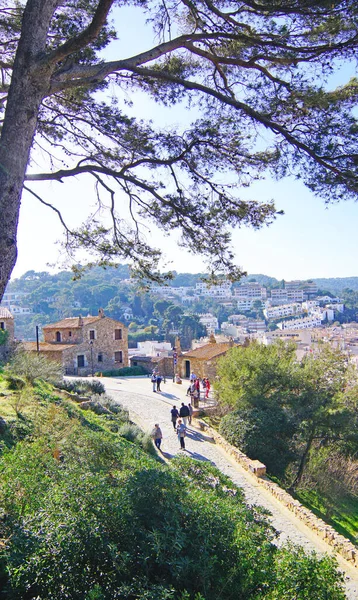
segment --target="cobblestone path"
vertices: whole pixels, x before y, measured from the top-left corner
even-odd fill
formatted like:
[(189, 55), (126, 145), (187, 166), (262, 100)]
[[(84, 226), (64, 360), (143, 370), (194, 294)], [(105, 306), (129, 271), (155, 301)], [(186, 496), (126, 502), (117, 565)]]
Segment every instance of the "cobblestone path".
[[(185, 439), (186, 449), (186, 454), (198, 460), (209, 461), (233, 480), (235, 484), (242, 488), (248, 505), (261, 505), (271, 513), (270, 521), (279, 533), (278, 543), (281, 544), (289, 540), (304, 547), (308, 551), (314, 550), (320, 553), (333, 553), (332, 549), (293, 514), (258, 484), (256, 478), (245, 470), (232, 459), (204, 433), (194, 427), (190, 426)], [(170, 410), (174, 404), (179, 408), (182, 402), (187, 403), (188, 399), (185, 395), (187, 385), (181, 386), (168, 382), (161, 385), (163, 391), (154, 393), (152, 389), (152, 384), (148, 378), (105, 378), (104, 382), (107, 393), (125, 407), (129, 411), (131, 419), (139, 425), (145, 432), (151, 432), (155, 423), (159, 423), (163, 433), (162, 449), (164, 458), (169, 459), (180, 451), (178, 440), (170, 420)], [(346, 592), (348, 600), (358, 600), (358, 571), (338, 556), (338, 561), (346, 576)]]

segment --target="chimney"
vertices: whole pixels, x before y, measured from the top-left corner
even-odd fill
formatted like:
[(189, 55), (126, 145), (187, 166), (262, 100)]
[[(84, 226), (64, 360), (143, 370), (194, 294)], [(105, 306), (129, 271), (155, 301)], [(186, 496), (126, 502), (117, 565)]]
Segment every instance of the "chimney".
[(104, 312), (103, 308), (100, 308), (98, 311), (98, 315), (100, 318), (104, 318), (105, 314), (104, 316)]
[(209, 339), (209, 343), (212, 344), (216, 344), (216, 339), (213, 333), (212, 332)]
[(81, 315), (80, 315), (78, 319), (78, 326), (81, 327), (83, 326), (83, 319)]

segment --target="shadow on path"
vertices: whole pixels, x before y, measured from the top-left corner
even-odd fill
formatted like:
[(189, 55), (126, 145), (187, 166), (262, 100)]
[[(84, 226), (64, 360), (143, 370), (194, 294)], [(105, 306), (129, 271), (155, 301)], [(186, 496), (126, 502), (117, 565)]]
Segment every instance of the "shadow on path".
[(158, 393), (162, 396), (168, 399), (180, 401), (180, 397), (173, 394), (161, 391), (160, 392), (156, 392)]
[(198, 442), (204, 442), (215, 443), (214, 439), (211, 437), (207, 436), (192, 429), (189, 429), (189, 426), (186, 431), (186, 436), (191, 439)]
[(211, 465), (215, 466), (215, 463), (206, 457), (196, 452), (193, 452), (187, 449), (185, 451), (191, 458), (205, 462), (209, 462)]

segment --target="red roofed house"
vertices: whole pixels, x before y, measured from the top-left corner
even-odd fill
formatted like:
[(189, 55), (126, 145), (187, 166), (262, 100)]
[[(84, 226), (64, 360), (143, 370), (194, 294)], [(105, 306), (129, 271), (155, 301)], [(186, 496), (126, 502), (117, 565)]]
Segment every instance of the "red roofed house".
[(216, 364), (218, 359), (226, 354), (229, 349), (234, 345), (232, 341), (220, 343), (216, 342), (215, 337), (212, 335), (208, 344), (187, 352), (178, 354), (178, 362), (176, 370), (182, 378), (189, 378), (192, 371), (200, 378), (207, 377), (210, 379), (214, 379), (216, 375)]
[[(127, 329), (123, 323), (105, 316), (103, 310), (100, 308), (98, 316), (76, 317), (66, 318), (53, 324), (43, 326), (44, 342), (39, 343), (39, 351), (52, 359), (62, 363), (65, 373), (69, 375), (85, 375), (106, 370), (118, 369), (128, 366), (128, 338)], [(26, 351), (37, 351), (36, 342), (28, 342), (24, 344)]]

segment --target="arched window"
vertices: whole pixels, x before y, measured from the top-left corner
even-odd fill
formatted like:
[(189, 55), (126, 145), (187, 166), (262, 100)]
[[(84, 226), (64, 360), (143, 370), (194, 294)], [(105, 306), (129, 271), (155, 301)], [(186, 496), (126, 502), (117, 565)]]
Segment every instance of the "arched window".
[(61, 332), (57, 331), (56, 334), (56, 342), (61, 342)]

